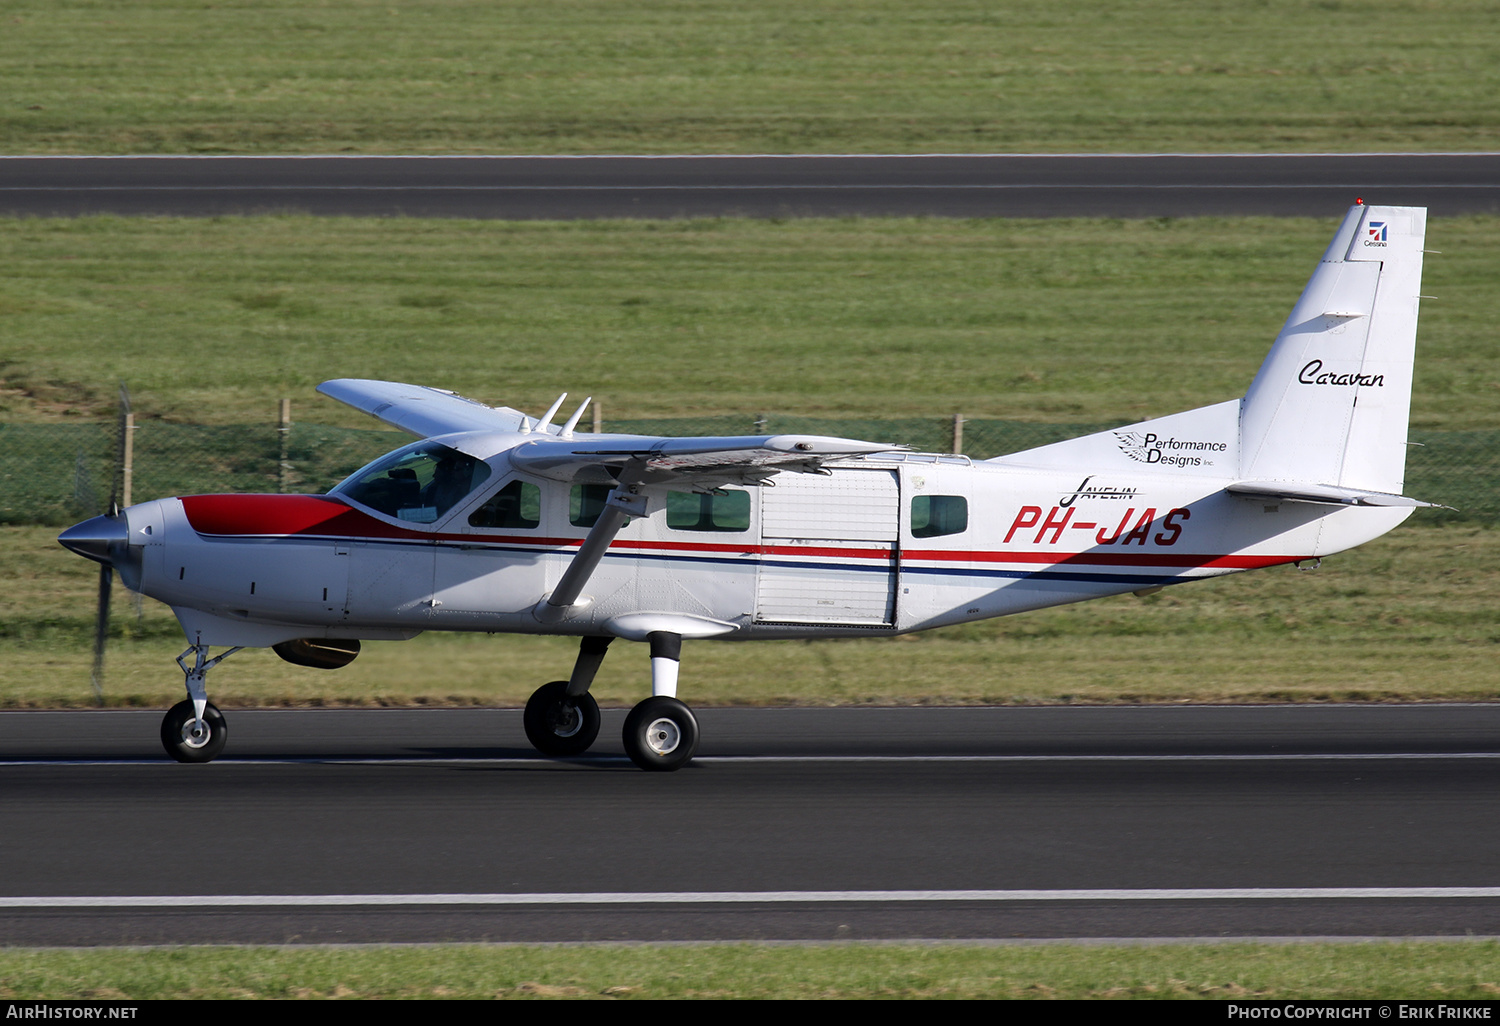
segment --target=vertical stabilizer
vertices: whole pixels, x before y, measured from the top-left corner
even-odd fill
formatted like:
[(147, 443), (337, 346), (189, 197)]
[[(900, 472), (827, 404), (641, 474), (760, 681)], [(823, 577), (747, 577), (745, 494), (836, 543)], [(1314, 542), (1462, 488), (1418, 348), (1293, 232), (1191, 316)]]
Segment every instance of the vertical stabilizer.
[(1426, 208), (1358, 205), (1350, 209), (1244, 398), (1240, 421), (1240, 477), (1250, 480), (1308, 482), (1398, 494), (1402, 491), (1426, 218)]

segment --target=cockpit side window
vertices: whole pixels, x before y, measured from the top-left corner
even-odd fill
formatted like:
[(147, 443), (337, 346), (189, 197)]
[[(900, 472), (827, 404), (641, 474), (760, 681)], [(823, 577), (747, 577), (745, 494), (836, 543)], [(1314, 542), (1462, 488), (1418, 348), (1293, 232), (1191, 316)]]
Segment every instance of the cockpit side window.
[(341, 495), (384, 514), (413, 523), (434, 523), (490, 476), (490, 467), (481, 460), (440, 444), (428, 441), (416, 443), (376, 461), (336, 487), (332, 493)]
[(540, 488), (535, 484), (518, 479), (512, 481), (501, 489), (469, 517), (470, 526), (485, 528), (512, 529), (529, 529), (538, 527), (540, 523)]

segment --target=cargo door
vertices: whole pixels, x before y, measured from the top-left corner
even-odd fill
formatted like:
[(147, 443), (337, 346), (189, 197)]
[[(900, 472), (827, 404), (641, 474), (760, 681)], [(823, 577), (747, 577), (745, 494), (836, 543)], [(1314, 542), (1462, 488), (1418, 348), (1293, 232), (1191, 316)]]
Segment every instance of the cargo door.
[(829, 476), (783, 472), (774, 477), (775, 486), (761, 489), (761, 532), (762, 554), (757, 585), (756, 621), (768, 623), (815, 624), (880, 627), (894, 625), (898, 566), (899, 492), (896, 475), (890, 470), (836, 470)]

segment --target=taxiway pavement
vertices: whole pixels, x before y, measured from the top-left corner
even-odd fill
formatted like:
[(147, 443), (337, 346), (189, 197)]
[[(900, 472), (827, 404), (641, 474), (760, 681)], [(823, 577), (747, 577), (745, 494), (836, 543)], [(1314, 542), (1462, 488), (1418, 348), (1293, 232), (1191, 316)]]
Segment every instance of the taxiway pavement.
[(527, 219), (856, 216), (1025, 217), (1097, 216), (1132, 217), (1227, 215), (1332, 216), (1361, 196), (1368, 203), (1426, 205), (1434, 216), (1500, 211), (1500, 153), (1372, 154), (1109, 155), (404, 157), (358, 156), (262, 157), (0, 157), (0, 213), (25, 216), (93, 214), (207, 216), (278, 212), (328, 215)]

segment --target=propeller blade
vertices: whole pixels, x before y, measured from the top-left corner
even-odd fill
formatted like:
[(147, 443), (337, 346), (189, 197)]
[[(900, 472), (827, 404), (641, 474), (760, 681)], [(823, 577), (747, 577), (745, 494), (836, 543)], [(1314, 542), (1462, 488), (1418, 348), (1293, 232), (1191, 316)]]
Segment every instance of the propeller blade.
[(109, 628), (109, 614), (114, 572), (113, 567), (107, 564), (103, 564), (100, 571), (98, 600), (91, 683), (98, 704), (103, 704), (102, 685), (102, 678), (105, 650)]

